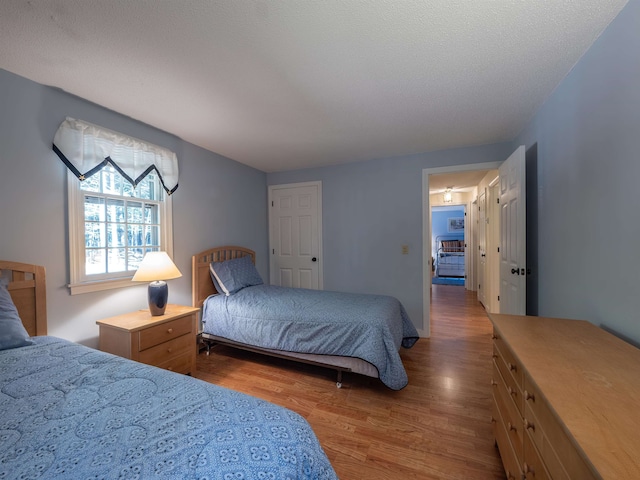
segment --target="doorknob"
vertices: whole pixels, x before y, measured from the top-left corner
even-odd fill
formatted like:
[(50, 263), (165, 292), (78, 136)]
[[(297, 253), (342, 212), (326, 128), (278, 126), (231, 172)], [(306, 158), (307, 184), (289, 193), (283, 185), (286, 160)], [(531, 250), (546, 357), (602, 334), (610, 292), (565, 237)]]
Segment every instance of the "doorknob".
[(312, 262), (316, 262), (317, 260), (317, 258), (316, 257), (312, 257)]

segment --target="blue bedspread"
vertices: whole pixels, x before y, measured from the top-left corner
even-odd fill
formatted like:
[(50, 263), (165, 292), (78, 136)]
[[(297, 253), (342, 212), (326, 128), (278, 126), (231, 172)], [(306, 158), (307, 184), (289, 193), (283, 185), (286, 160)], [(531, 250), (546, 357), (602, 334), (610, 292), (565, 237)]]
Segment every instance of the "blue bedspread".
[(268, 402), (195, 379), (134, 362), (53, 337), (35, 337), (36, 345), (0, 351), (0, 478), (15, 479), (118, 479), (337, 479), (336, 475), (308, 423), (296, 413)]
[(393, 297), (378, 295), (344, 293), (262, 285), (245, 288), (230, 296), (216, 295), (207, 298), (203, 313), (204, 332), (250, 345), (293, 352), (346, 356), (360, 358), (374, 365), (378, 370), (381, 381), (391, 389), (398, 390), (407, 385), (408, 379), (398, 351), (401, 345), (408, 349), (418, 340), (418, 334), (401, 303)]

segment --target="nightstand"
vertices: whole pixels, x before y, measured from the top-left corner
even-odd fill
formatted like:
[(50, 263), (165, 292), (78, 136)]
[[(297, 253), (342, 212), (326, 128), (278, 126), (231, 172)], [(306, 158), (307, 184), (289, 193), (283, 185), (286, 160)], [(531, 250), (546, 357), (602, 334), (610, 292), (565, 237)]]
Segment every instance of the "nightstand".
[(197, 340), (197, 316), (199, 308), (168, 304), (164, 315), (158, 316), (152, 316), (148, 309), (138, 311), (96, 321), (100, 328), (99, 341), (100, 350), (130, 359), (176, 372), (194, 375), (196, 366)]

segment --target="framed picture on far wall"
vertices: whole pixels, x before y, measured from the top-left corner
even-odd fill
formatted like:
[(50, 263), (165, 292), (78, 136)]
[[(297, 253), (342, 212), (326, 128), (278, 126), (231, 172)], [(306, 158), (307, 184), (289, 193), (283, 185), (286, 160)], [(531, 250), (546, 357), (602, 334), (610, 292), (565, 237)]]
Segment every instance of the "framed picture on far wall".
[(457, 217), (455, 218), (448, 218), (447, 222), (448, 228), (448, 232), (453, 233), (459, 233), (464, 231), (464, 217)]

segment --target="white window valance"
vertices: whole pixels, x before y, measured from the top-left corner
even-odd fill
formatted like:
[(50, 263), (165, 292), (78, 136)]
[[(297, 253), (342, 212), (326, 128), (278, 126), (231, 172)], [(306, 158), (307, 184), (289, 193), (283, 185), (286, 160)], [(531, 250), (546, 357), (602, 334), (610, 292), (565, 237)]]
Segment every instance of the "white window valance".
[(178, 161), (175, 153), (169, 150), (117, 132), (80, 120), (67, 117), (61, 124), (54, 137), (53, 150), (74, 174), (81, 180), (89, 177), (110, 163), (129, 181), (135, 186), (152, 170), (156, 170), (164, 187), (168, 194), (174, 193), (178, 186)]

